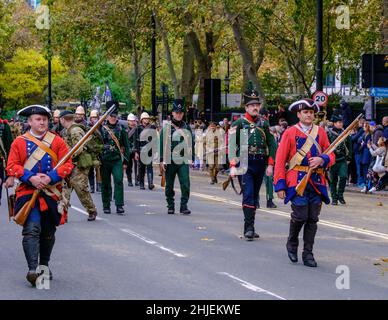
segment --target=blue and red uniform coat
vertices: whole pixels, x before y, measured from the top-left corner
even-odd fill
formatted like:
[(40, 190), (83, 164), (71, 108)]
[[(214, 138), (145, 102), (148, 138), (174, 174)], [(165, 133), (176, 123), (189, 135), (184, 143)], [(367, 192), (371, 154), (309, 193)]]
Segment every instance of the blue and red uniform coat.
[[(298, 150), (306, 143), (307, 136), (294, 126), (300, 126), (298, 124), (289, 128), (284, 132), (277, 151), (275, 163), (274, 176), (274, 183), (276, 192), (284, 190), (286, 193), (285, 203), (287, 203), (297, 195), (295, 188), (297, 185), (303, 178), (306, 172), (293, 169), (287, 170), (286, 165)], [(325, 176), (323, 174), (313, 173), (309, 181), (316, 193), (321, 195), (322, 201), (327, 204), (330, 203), (330, 199), (328, 195)], [(324, 161), (321, 167), (327, 168), (334, 164), (335, 160), (335, 156), (333, 152), (330, 155), (320, 154), (315, 145), (313, 144), (310, 150), (302, 161), (301, 166), (308, 166), (308, 158), (320, 156)], [(320, 126), (316, 139), (322, 150), (322, 152), (328, 148), (330, 143), (325, 130)]]
[[(29, 180), (30, 178), (38, 173), (43, 173), (48, 175), (51, 179), (50, 185), (55, 185), (63, 179), (71, 174), (73, 167), (74, 167), (70, 159), (54, 171), (54, 168), (57, 163), (52, 159), (50, 155), (46, 153), (31, 170), (24, 169), (24, 165), (28, 158), (36, 150), (37, 145), (24, 136), (19, 136), (14, 141), (11, 146), (6, 169), (7, 175), (18, 178), (22, 183), (16, 188), (16, 197), (17, 199), (23, 196), (30, 195), (36, 190)], [(54, 140), (52, 141), (51, 148), (60, 160), (62, 158), (68, 153), (69, 150), (62, 138), (56, 134)], [(43, 211), (47, 206), (43, 197), (39, 197), (40, 210)], [(58, 201), (59, 199), (54, 195), (52, 195), (53, 200)], [(60, 184), (56, 187), (60, 192), (61, 190)]]

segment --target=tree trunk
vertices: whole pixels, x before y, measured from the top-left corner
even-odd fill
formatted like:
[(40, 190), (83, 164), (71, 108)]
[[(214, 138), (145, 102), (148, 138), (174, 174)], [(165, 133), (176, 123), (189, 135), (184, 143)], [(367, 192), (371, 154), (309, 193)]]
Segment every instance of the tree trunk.
[(155, 14), (155, 19), (157, 27), (159, 30), (163, 43), (165, 51), (166, 57), (166, 61), (171, 79), (174, 89), (174, 94), (175, 98), (179, 98), (180, 96), (180, 84), (177, 78), (172, 59), (171, 55), (171, 51), (167, 35), (167, 33), (164, 28), (163, 23), (159, 20), (157, 16)]
[(192, 98), (195, 91), (196, 86), (198, 82), (198, 78), (195, 72), (195, 66), (194, 62), (195, 58), (191, 45), (187, 36), (185, 36), (183, 46), (183, 59), (181, 83), (181, 95), (185, 100), (187, 106), (192, 105)]
[[(202, 50), (200, 42), (197, 34), (192, 30), (187, 33), (188, 39), (190, 43), (197, 62), (199, 79), (200, 85), (199, 89), (198, 106), (198, 111), (204, 111), (205, 107), (204, 100), (204, 79), (211, 79), (212, 68), (213, 62), (212, 55), (214, 52), (214, 47), (216, 42), (218, 38), (214, 36), (213, 32), (206, 32), (205, 37), (206, 37), (205, 50), (206, 51)], [(185, 22), (187, 26), (192, 26), (192, 17), (190, 13), (186, 13), (185, 18)]]
[(142, 85), (141, 80), (141, 76), (139, 56), (138, 51), (134, 43), (133, 44), (133, 59), (135, 78), (136, 83), (135, 86), (135, 96), (136, 106), (140, 111), (141, 105), (141, 87)]
[(252, 82), (253, 87), (258, 91), (260, 96), (263, 100), (265, 105), (265, 95), (258, 77), (257, 74), (258, 69), (255, 67), (259, 67), (260, 57), (257, 64), (254, 61), (252, 48), (248, 44), (243, 34), (243, 30), (242, 30), (240, 22), (237, 16), (234, 16), (225, 8), (226, 15), (231, 24), (234, 36), (240, 52), (242, 59), (244, 67), (245, 72), (248, 80)]

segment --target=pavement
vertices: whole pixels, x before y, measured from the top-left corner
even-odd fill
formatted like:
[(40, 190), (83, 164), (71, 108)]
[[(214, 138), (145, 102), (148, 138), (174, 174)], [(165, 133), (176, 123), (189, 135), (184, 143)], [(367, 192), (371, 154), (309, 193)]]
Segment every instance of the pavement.
[[(21, 243), (21, 228), (12, 222), (8, 222), (6, 204), (1, 204), (0, 227), (0, 260), (2, 265), (0, 299), (142, 299), (224, 300), (355, 299), (388, 299), (388, 198), (376, 194), (346, 193), (347, 205), (324, 205), (321, 213), (314, 251), (318, 268), (308, 268), (300, 262), (294, 264), (289, 261), (285, 247), (288, 233), (290, 206), (282, 204), (279, 199), (275, 199), (278, 209), (261, 208), (256, 213), (256, 229), (261, 238), (250, 243), (242, 239), (243, 217), (241, 209), (241, 198), (230, 189), (223, 191), (221, 185), (225, 177), (221, 176), (217, 185), (210, 185), (208, 176), (201, 172), (191, 171), (191, 196), (188, 207), (192, 210), (192, 215), (168, 215), (163, 190), (160, 186), (160, 178), (155, 174), (156, 189), (152, 191), (125, 186), (125, 216), (116, 215), (112, 202), (112, 215), (102, 214), (101, 193), (92, 194), (99, 212), (98, 221), (86, 222), (87, 215), (74, 192), (68, 223), (58, 228), (50, 266), (55, 276), (48, 290), (39, 290), (30, 286), (25, 279), (27, 269)], [(176, 194), (176, 206), (179, 210), (179, 191), (177, 187)], [(265, 199), (264, 185), (260, 194), (261, 199)]]

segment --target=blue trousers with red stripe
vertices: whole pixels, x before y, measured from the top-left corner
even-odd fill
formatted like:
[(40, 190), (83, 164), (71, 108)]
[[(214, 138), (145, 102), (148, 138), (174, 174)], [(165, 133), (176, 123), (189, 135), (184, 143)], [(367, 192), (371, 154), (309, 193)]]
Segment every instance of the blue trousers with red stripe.
[(242, 205), (244, 207), (252, 208), (256, 209), (258, 205), (258, 196), (265, 172), (267, 164), (267, 157), (263, 155), (248, 155), (248, 166), (247, 171), (244, 175), (240, 176), (240, 180), (243, 194)]

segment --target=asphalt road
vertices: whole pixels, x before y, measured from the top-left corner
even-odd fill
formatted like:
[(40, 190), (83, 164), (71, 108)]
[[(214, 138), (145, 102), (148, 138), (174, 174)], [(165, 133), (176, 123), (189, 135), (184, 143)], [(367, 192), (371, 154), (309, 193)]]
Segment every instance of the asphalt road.
[[(100, 210), (97, 222), (86, 222), (87, 215), (73, 192), (69, 223), (57, 229), (56, 242), (50, 267), (55, 275), (49, 290), (39, 290), (31, 287), (25, 279), (27, 268), (21, 244), (21, 228), (8, 220), (5, 201), (0, 207), (0, 259), (1, 263), (0, 282), (0, 299), (223, 299), (274, 300), (285, 299), (388, 299), (388, 197), (350, 193), (346, 194), (347, 206), (324, 206), (320, 219), (314, 252), (319, 268), (308, 268), (301, 263), (291, 264), (284, 249), (288, 232), (290, 207), (282, 204), (276, 199), (277, 209), (260, 209), (256, 216), (256, 229), (261, 238), (250, 243), (241, 239), (243, 220), (240, 197), (230, 190), (222, 191), (221, 182), (217, 185), (209, 185), (209, 179), (203, 173), (192, 172), (192, 189), (189, 207), (193, 212), (189, 217), (181, 214), (168, 215), (163, 190), (159, 184), (154, 191), (142, 191), (134, 187), (125, 187), (125, 216), (102, 214), (101, 194), (94, 194), (95, 203)], [(177, 190), (176, 210), (179, 209), (179, 190)], [(261, 199), (266, 198), (262, 188)], [(160, 180), (156, 173), (156, 184)]]

